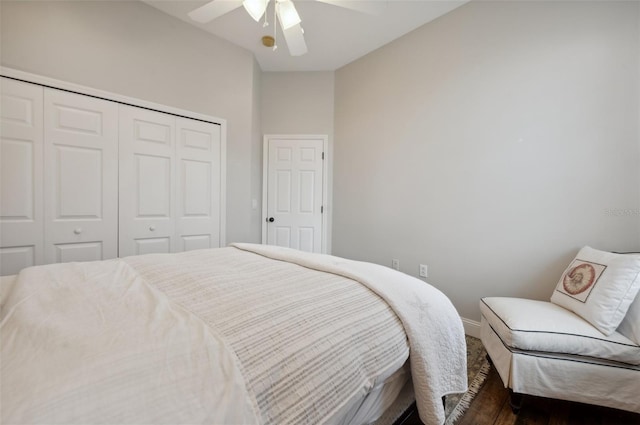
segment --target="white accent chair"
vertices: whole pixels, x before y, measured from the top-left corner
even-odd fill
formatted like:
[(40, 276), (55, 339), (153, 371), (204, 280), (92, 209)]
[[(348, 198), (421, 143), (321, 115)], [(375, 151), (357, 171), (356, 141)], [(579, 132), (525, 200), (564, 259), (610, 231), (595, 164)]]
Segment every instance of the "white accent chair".
[[(481, 339), (492, 362), (506, 387), (512, 390), (512, 408), (516, 414), (520, 407), (518, 395), (525, 394), (600, 405), (640, 413), (640, 344), (617, 331), (607, 336), (575, 313), (550, 302), (501, 297), (487, 297), (480, 301), (481, 317)], [(636, 330), (640, 324), (640, 294), (631, 305), (625, 319)]]
[[(515, 298), (493, 297), (483, 298), (480, 303), (481, 315), (481, 339), (505, 386), (518, 396), (526, 394), (599, 405), (640, 413), (640, 294), (640, 254), (622, 254), (603, 251), (584, 246), (562, 275), (549, 302)], [(519, 410), (519, 404), (512, 396), (512, 409)]]

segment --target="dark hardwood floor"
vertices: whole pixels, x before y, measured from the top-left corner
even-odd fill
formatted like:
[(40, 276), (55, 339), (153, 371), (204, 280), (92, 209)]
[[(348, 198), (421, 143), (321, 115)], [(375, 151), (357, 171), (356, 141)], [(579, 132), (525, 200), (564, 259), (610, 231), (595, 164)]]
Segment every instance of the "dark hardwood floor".
[[(640, 415), (625, 411), (584, 404), (524, 395), (522, 407), (518, 415), (513, 414), (509, 404), (509, 392), (504, 387), (496, 370), (492, 367), (485, 383), (463, 417), (459, 420), (457, 425), (640, 425)], [(421, 424), (415, 413), (401, 425), (417, 425)]]

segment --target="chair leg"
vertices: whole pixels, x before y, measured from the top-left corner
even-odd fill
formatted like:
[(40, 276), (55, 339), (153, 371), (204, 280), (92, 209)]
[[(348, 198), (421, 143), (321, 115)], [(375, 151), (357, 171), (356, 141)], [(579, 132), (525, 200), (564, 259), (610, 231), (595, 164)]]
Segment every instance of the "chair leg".
[(509, 403), (513, 413), (517, 415), (520, 411), (522, 407), (523, 401), (523, 394), (513, 392), (513, 390), (509, 388), (509, 394), (510, 396)]

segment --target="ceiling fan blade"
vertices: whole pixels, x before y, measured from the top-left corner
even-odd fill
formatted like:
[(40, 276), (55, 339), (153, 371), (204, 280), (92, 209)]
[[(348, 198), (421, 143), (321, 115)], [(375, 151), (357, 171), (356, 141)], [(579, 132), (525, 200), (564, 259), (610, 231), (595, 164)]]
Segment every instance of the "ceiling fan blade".
[(308, 51), (306, 43), (304, 37), (302, 28), (299, 23), (287, 29), (283, 29), (283, 34), (289, 50), (291, 56), (299, 56), (304, 55)]
[(241, 6), (242, 4), (242, 0), (214, 0), (190, 12), (188, 16), (193, 20), (200, 23), (207, 23)]
[(383, 13), (387, 6), (387, 0), (317, 0), (317, 1), (328, 4), (368, 14), (375, 15), (379, 15)]

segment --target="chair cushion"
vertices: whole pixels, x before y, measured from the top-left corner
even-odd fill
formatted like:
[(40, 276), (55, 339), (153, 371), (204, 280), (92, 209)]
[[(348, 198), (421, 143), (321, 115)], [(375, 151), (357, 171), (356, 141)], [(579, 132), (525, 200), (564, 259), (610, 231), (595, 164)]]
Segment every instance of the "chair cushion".
[(634, 342), (617, 332), (607, 336), (576, 314), (550, 302), (516, 298), (498, 297), (488, 297), (481, 300), (480, 307), (482, 315), (507, 347), (522, 350), (577, 355), (610, 360), (635, 365), (640, 365), (640, 345)]
[(612, 334), (618, 327), (624, 318), (632, 302), (640, 289), (640, 255), (627, 255), (601, 251), (588, 247), (583, 247), (561, 277), (551, 298), (551, 302), (572, 311), (588, 321), (606, 335)]

